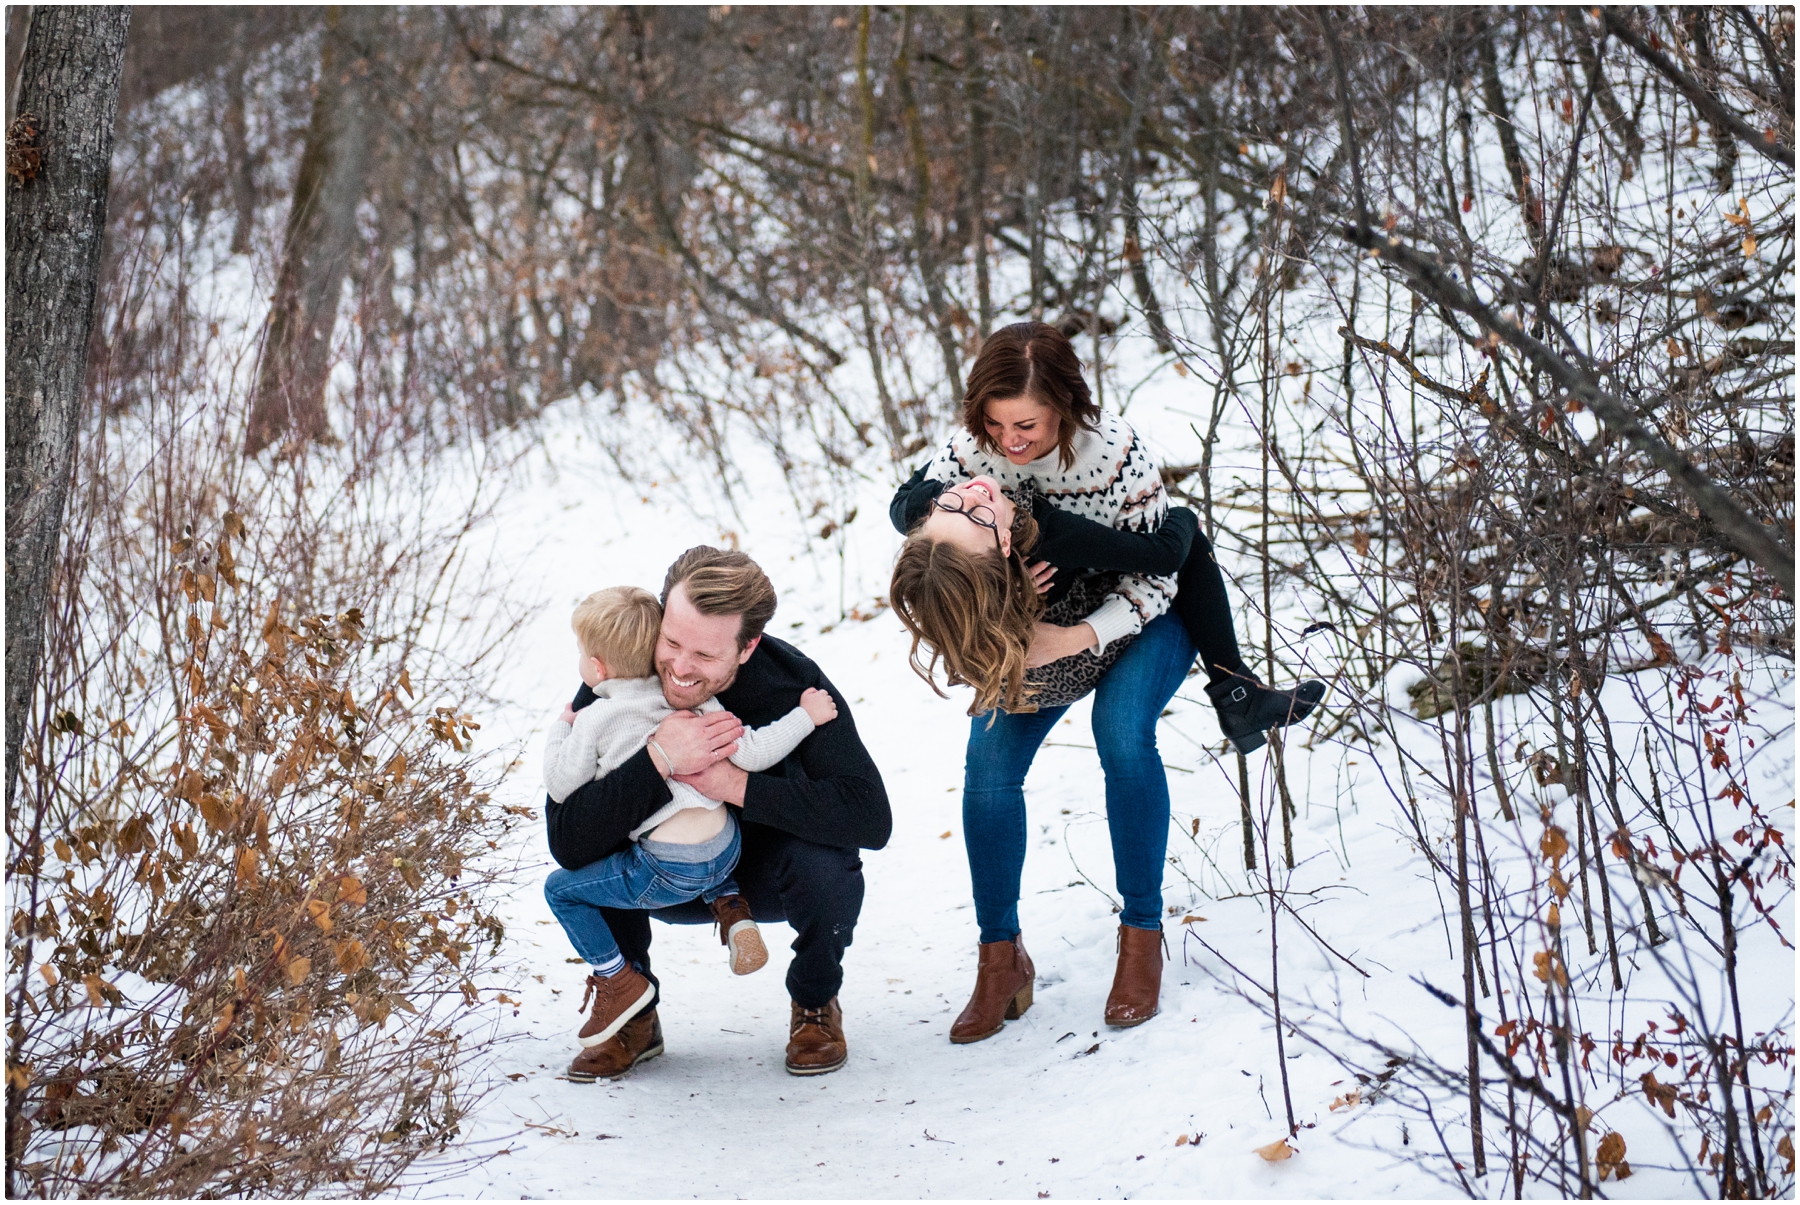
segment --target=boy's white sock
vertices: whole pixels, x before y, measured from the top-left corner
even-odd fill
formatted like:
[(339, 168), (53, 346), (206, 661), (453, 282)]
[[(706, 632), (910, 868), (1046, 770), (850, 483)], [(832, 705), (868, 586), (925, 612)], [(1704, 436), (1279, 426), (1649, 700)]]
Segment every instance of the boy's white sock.
[(590, 969), (592, 974), (601, 977), (612, 977), (621, 972), (626, 966), (626, 961), (621, 954), (616, 954), (613, 958), (601, 964), (593, 964)]

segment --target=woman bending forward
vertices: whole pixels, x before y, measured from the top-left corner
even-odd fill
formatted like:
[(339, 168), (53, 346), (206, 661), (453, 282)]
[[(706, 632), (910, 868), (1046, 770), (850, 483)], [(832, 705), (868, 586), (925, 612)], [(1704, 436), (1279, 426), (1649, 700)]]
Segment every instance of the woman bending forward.
[(971, 369), (964, 405), (965, 428), (900, 490), (890, 514), (909, 535), (896, 561), (889, 597), (912, 636), (912, 666), (930, 683), (941, 664), (947, 683), (975, 689), (965, 766), (964, 831), (980, 935), (977, 985), (949, 1035), (958, 1044), (990, 1037), (1031, 1006), (1034, 970), (1021, 940), (1018, 905), (1027, 834), (1023, 781), (1040, 744), (1071, 704), (1094, 690), (1093, 732), (1102, 767), (1117, 889), (1122, 901), (1116, 970), (1104, 1013), (1107, 1025), (1140, 1025), (1157, 1012), (1163, 956), (1161, 887), (1169, 819), (1169, 792), (1154, 733), (1161, 713), (1203, 649), (1221, 726), (1246, 752), (1263, 743), (1262, 731), (1303, 717), (1325, 692), (1317, 681), (1283, 693), (1262, 686), (1240, 661), (1221, 575), (1191, 511), (1170, 508), (1158, 469), (1126, 422), (1094, 406), (1071, 343), (1054, 326), (1023, 322), (993, 333)]

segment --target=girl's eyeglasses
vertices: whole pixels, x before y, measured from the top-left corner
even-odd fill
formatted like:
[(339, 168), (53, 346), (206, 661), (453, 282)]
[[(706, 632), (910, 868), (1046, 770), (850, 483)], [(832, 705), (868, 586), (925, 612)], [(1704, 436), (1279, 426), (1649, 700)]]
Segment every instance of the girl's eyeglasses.
[(968, 505), (963, 495), (947, 492), (940, 495), (935, 504), (939, 508), (945, 511), (962, 515), (976, 525), (995, 532), (997, 540), (999, 530), (995, 514), (992, 508), (984, 504)]

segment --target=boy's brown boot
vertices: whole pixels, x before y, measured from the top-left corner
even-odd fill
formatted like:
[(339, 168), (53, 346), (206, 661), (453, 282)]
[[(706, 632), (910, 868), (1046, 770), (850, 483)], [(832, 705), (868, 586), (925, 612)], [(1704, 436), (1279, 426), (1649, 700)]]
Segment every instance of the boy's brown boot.
[(646, 977), (628, 964), (623, 969), (612, 976), (588, 975), (581, 1009), (587, 1011), (592, 1000), (592, 1009), (578, 1033), (578, 1039), (583, 1047), (593, 1047), (605, 1042), (619, 1032), (631, 1019), (651, 1005), (657, 991)]
[(598, 1079), (612, 1079), (623, 1075), (640, 1063), (664, 1053), (664, 1045), (657, 1010), (651, 1009), (635, 1015), (613, 1037), (598, 1045), (584, 1048), (569, 1065), (565, 1077), (573, 1083), (591, 1083)]
[(739, 894), (719, 896), (709, 905), (717, 923), (722, 943), (727, 947), (729, 964), (734, 975), (746, 975), (760, 969), (767, 963), (769, 955), (747, 901)]

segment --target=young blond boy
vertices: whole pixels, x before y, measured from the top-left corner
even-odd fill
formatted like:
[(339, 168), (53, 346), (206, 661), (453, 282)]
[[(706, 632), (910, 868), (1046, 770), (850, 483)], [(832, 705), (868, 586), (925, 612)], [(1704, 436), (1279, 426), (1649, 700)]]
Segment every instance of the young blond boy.
[[(631, 847), (576, 870), (554, 870), (546, 880), (545, 894), (557, 919), (590, 969), (581, 1009), (593, 1008), (577, 1035), (584, 1048), (602, 1044), (653, 1001), (655, 988), (621, 953), (600, 909), (666, 907), (699, 898), (711, 905), (736, 974), (749, 974), (767, 963), (767, 949), (731, 874), (742, 848), (738, 825), (730, 810), (686, 784), (670, 780), (671, 801), (630, 833)], [(572, 615), (582, 680), (599, 697), (578, 713), (567, 705), (547, 737), (544, 770), (546, 791), (557, 804), (579, 787), (612, 771), (648, 744), (655, 753), (654, 731), (671, 712), (652, 664), (662, 611), (654, 595), (633, 587), (613, 587), (589, 595)], [(762, 728), (744, 731), (730, 760), (747, 771), (763, 771), (779, 763), (818, 726), (837, 718), (837, 708), (828, 692), (809, 688), (788, 714)], [(721, 710), (710, 698), (700, 711)]]

